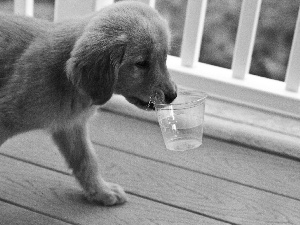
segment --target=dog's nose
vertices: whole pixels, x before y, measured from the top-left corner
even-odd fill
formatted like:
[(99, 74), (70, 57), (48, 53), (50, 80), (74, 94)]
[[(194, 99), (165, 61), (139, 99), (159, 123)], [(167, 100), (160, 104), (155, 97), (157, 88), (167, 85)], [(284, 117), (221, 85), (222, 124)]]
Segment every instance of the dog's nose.
[(165, 94), (165, 101), (168, 105), (169, 104), (175, 100), (177, 96), (177, 92), (175, 90), (175, 92), (167, 94)]

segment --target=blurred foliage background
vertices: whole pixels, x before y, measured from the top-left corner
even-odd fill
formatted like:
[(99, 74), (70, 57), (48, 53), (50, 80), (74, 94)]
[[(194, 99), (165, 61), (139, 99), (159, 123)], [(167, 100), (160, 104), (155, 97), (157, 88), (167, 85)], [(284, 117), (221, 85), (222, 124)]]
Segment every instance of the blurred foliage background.
[[(299, 6), (299, 0), (262, 0), (262, 4), (255, 44), (251, 64), (250, 73), (264, 77), (283, 81), (285, 78), (285, 74), (295, 27)], [(207, 10), (202, 43), (199, 61), (218, 66), (227, 68), (231, 68), (232, 59), (242, 0), (208, 0), (208, 6)], [(179, 56), (184, 25), (187, 0), (156, 0), (156, 9), (168, 20), (172, 34), (172, 47), (170, 53), (172, 55)], [(46, 19), (52, 21), (54, 10), (54, 0), (35, 0), (35, 17)], [(13, 12), (13, 0), (0, 0), (0, 11)]]

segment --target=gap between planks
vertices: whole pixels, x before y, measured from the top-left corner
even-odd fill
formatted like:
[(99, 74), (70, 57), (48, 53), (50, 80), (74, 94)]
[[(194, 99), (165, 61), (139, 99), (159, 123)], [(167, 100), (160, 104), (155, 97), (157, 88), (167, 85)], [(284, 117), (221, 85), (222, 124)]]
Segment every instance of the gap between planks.
[(205, 224), (215, 224), (224, 225), (225, 223), (175, 208), (144, 199), (131, 196), (130, 201), (125, 206), (113, 207), (101, 207), (93, 204), (89, 204), (82, 199), (81, 193), (76, 186), (75, 188), (71, 177), (63, 174), (41, 168), (36, 171), (36, 165), (32, 165), (24, 162), (2, 156), (0, 158), (1, 164), (4, 168), (0, 176), (1, 182), (1, 195), (10, 201), (25, 207), (35, 207), (35, 210), (43, 212), (45, 214), (53, 215), (57, 218), (62, 218), (76, 224), (98, 224), (100, 220), (103, 224), (177, 224), (198, 224), (198, 222)]
[[(238, 185), (231, 184), (227, 182), (201, 175), (177, 168), (173, 168), (167, 165), (150, 160), (139, 158), (123, 153), (114, 151), (100, 146), (95, 146), (99, 156), (99, 160), (103, 166), (105, 176), (124, 184), (131, 192), (173, 204), (206, 214), (212, 217), (236, 223), (250, 224), (256, 219), (255, 224), (267, 224), (267, 221), (260, 221), (259, 212), (265, 211), (264, 216), (270, 217), (270, 223), (280, 221), (272, 221), (275, 217), (281, 221), (279, 214), (272, 216), (273, 210), (276, 212), (286, 216), (290, 221), (297, 220), (297, 216), (295, 216), (294, 211), (300, 208), (298, 201), (293, 201), (270, 194), (264, 194), (258, 191)], [(11, 147), (8, 143), (4, 149), (7, 153), (21, 155), (24, 157), (28, 156), (31, 160), (37, 160), (46, 165), (53, 162), (49, 162), (50, 157), (56, 163), (56, 157), (53, 157), (53, 151), (50, 145), (46, 143), (42, 157), (37, 157), (41, 149), (39, 144), (32, 144), (32, 140), (27, 141), (23, 139), (20, 145), (21, 149), (16, 148), (13, 144)], [(245, 212), (239, 215), (234, 205), (228, 204), (233, 201), (235, 197), (241, 198), (238, 200), (241, 209), (245, 207), (258, 208), (258, 212)], [(212, 201), (217, 195), (220, 199), (218, 203)], [(232, 199), (228, 203), (225, 199), (232, 195)], [(274, 206), (266, 201), (277, 202)], [(280, 205), (287, 205), (286, 208), (280, 209)], [(260, 203), (260, 199), (264, 199), (262, 206)], [(226, 212), (222, 212), (222, 210), (226, 206)], [(56, 169), (62, 166), (54, 165)], [(180, 196), (173, 195), (178, 192)], [(26, 151), (31, 151), (29, 156)], [(25, 154), (21, 151), (25, 148)], [(105, 159), (99, 155), (104, 155)], [(199, 191), (197, 187), (202, 187)], [(210, 205), (210, 209), (205, 207)]]
[(11, 203), (2, 199), (0, 199), (0, 224), (7, 225), (24, 225), (22, 224), (31, 225), (43, 225), (47, 224), (56, 225), (69, 225), (67, 224), (77, 225), (74, 223), (69, 223), (60, 219), (54, 218), (54, 217), (50, 215), (41, 214), (41, 212), (39, 212), (33, 211), (22, 206), (16, 205), (14, 204), (16, 203)]
[[(138, 194), (130, 191), (126, 191), (127, 194), (141, 198), (155, 202), (161, 204), (185, 211), (201, 216), (216, 220), (217, 221), (223, 222), (227, 224), (229, 223), (228, 221), (201, 213), (194, 210), (191, 210), (187, 208), (178, 206), (176, 205), (153, 198), (147, 197), (148, 196)], [(0, 151), (0, 155), (22, 162), (30, 164), (34, 166), (35, 166), (65, 175), (72, 176), (72, 174), (68, 172), (50, 167), (51, 166), (46, 166), (39, 163), (34, 162), (13, 156), (8, 154), (2, 153)], [(42, 213), (26, 207), (10, 202), (10, 204), (15, 204), (15, 206), (23, 207), (25, 209), (30, 210), (33, 212), (38, 213)], [(48, 214), (42, 214), (42, 215), (54, 218), (55, 219), (60, 219)], [(66, 221), (63, 222), (75, 224), (70, 221)], [(0, 198), (0, 201), (9, 202), (5, 200)], [(120, 150), (110, 148), (111, 150), (120, 151)], [(131, 155), (130, 153), (124, 152), (126, 154)], [(231, 223), (229, 224), (235, 225), (235, 223)], [(140, 156), (136, 156), (142, 158), (144, 158)], [(96, 144), (97, 145), (101, 146), (102, 145)], [(102, 146), (105, 147), (107, 146)]]
[(262, 190), (268, 191), (272, 193), (290, 197), (292, 199), (300, 200), (300, 177), (299, 173), (300, 169), (300, 162), (254, 150), (248, 147), (231, 144), (230, 143), (204, 137), (202, 146), (197, 149), (184, 152), (174, 152), (165, 150), (165, 149), (158, 125), (144, 121), (100, 111), (93, 119), (91, 126), (91, 134), (92, 140), (96, 143), (139, 156), (145, 157), (152, 160), (157, 160), (164, 163), (170, 163), (175, 166), (195, 171), (211, 176)]

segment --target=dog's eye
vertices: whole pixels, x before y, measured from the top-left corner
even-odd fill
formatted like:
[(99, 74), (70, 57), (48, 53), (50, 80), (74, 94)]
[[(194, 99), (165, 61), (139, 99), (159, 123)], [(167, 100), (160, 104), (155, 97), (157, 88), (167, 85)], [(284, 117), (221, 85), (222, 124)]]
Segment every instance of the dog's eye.
[(149, 68), (150, 64), (150, 62), (146, 60), (138, 62), (135, 64), (138, 68), (145, 69)]

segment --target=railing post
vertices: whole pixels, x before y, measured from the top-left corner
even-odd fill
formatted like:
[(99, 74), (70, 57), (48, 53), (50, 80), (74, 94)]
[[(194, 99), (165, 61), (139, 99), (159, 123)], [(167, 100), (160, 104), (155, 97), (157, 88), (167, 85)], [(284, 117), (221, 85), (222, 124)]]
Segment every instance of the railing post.
[(234, 78), (243, 79), (247, 73), (249, 73), (250, 66), (256, 33), (259, 16), (261, 4), (261, 0), (243, 0), (238, 28), (235, 46), (232, 65), (233, 74), (232, 75)]
[(300, 83), (300, 61), (299, 63), (300, 55), (300, 11), (299, 9), (298, 16), (296, 26), (293, 39), (292, 46), (289, 59), (286, 75), (285, 81), (286, 83), (286, 90), (294, 92), (298, 92), (299, 87)]
[(181, 50), (181, 57), (183, 66), (193, 67), (196, 62), (198, 62), (200, 51), (200, 47), (202, 39), (204, 24), (205, 17), (207, 4), (207, 0), (188, 0), (186, 16), (184, 30), (182, 43)]
[(34, 0), (14, 0), (14, 13), (19, 15), (23, 15), (33, 17), (34, 15)]

